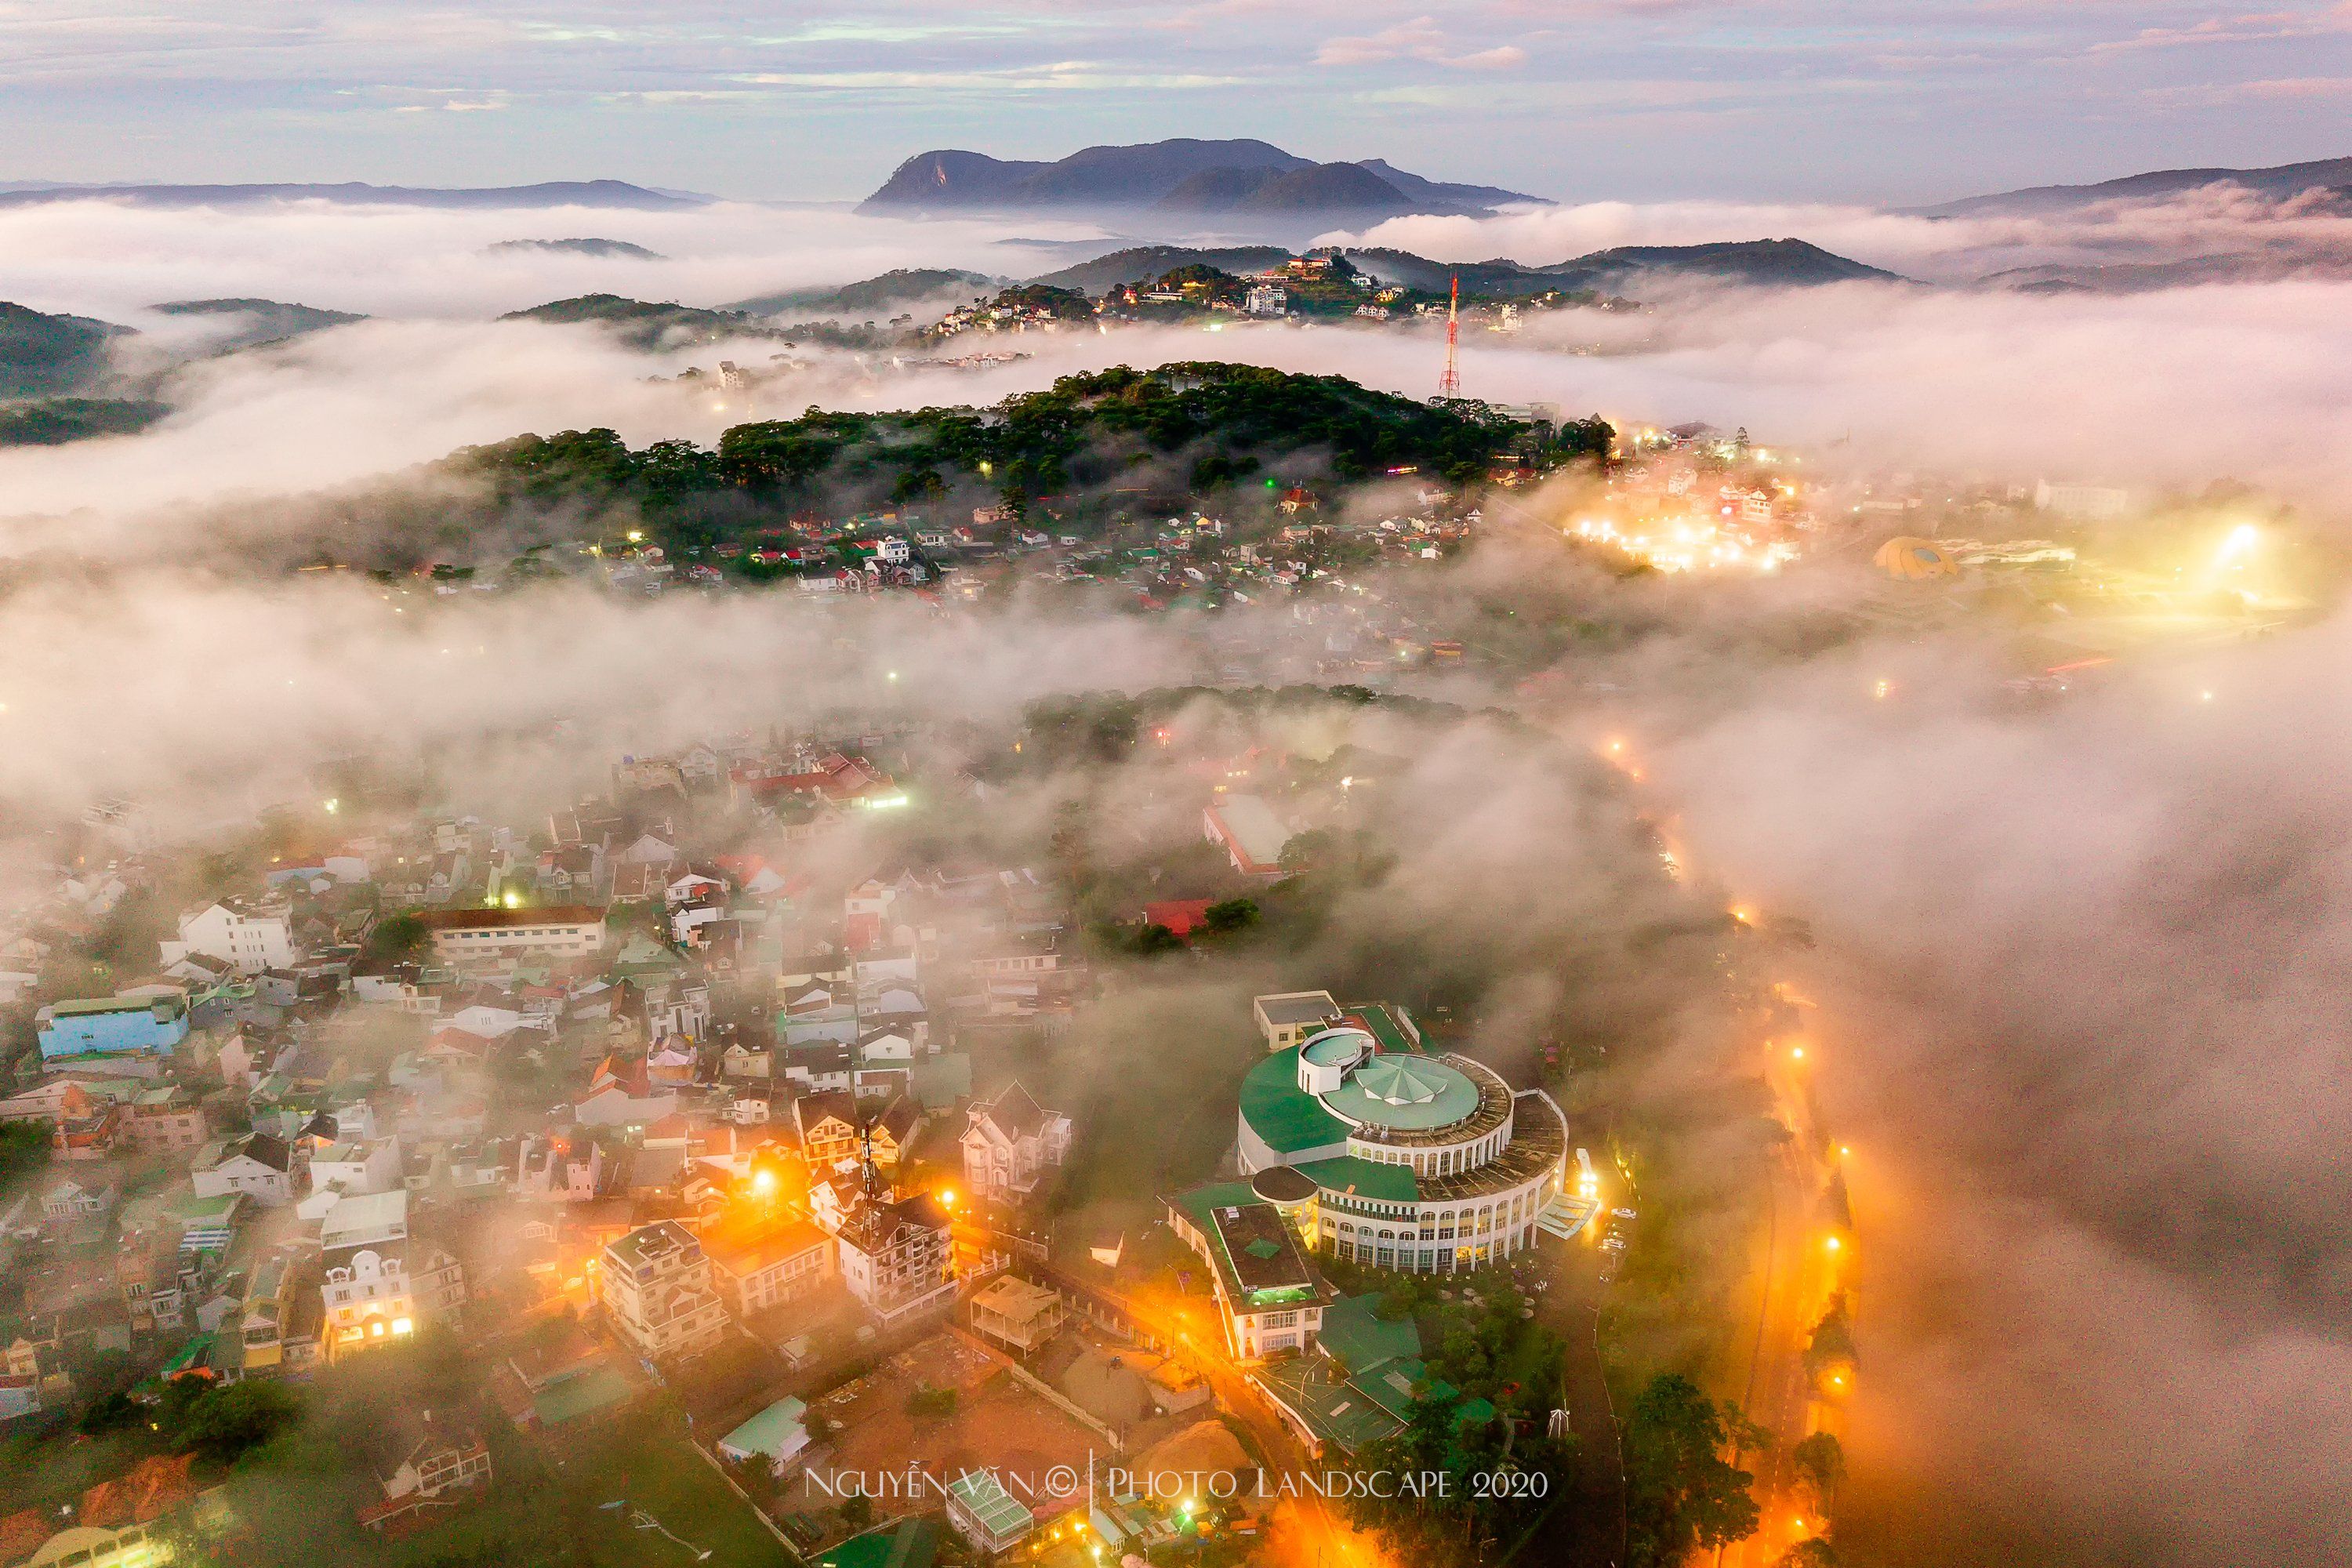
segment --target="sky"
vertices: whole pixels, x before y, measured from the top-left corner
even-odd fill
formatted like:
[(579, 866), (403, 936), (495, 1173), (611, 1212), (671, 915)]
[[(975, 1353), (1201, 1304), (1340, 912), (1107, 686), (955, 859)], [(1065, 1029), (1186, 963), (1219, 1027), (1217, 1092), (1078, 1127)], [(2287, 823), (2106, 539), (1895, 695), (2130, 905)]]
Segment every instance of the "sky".
[(2352, 154), (2352, 0), (2245, 10), (2212, 0), (1212, 0), (1191, 5), (1066, 0), (870, 0), (860, 5), (491, 0), (461, 7), (428, 0), (220, 0), (166, 10), (139, 0), (0, 1), (0, 181), (361, 180), (458, 186), (601, 176), (752, 199), (840, 200), (866, 195), (908, 154), (946, 145), (1026, 158), (1173, 135), (1255, 135), (1316, 158), (1385, 157), (1410, 170), (1572, 200), (1760, 196), (1900, 203), (2189, 164), (2255, 165)]

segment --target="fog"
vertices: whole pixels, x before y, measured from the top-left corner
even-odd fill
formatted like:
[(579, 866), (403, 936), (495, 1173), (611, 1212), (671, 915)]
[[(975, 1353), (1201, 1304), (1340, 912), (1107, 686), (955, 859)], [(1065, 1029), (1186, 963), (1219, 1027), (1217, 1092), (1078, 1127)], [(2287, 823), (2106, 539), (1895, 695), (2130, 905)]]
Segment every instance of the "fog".
[(1852, 1183), (1866, 1247), (1864, 1387), (1854, 1434), (1868, 1498), (1854, 1535), (1906, 1560), (1981, 1563), (2051, 1551), (2066, 1562), (2338, 1561), (2352, 1546), (2341, 1508), (2352, 1406), (2342, 1395), (2352, 1242), (2347, 1231), (2345, 1046), (2347, 731), (2336, 714), (2352, 637), (2340, 619), (2308, 634), (2147, 675), (2035, 721), (1990, 716), (1981, 679), (1906, 668), (1906, 699), (1892, 710), (1866, 695), (1884, 654), (1766, 679), (1747, 689), (1746, 710), (1683, 737), (1667, 762), (1695, 846), (1747, 897), (1803, 908), (1823, 937), (1821, 1091), (1857, 1149)]
[[(1857, 1562), (2302, 1563), (2352, 1558), (2352, 1422), (2345, 1016), (2352, 950), (2352, 732), (2342, 718), (2352, 634), (2340, 616), (2260, 645), (2145, 666), (2053, 709), (2004, 703), (1990, 641), (1845, 639), (1827, 654), (1777, 652), (1764, 628), (1852, 600), (1856, 577), (1800, 573), (1782, 584), (1629, 582), (1500, 551), (1379, 587), (1427, 603), (1607, 621), (1625, 635), (1557, 666), (1575, 690), (1565, 723), (1628, 722), (1650, 752), (1658, 806), (1728, 889), (1813, 922), (1822, 1101), (1853, 1146), (1864, 1305), (1847, 1536)], [(593, 783), (615, 753), (877, 702), (919, 717), (1004, 720), (1039, 694), (1181, 684), (1198, 677), (1197, 622), (1093, 616), (1018, 595), (985, 615), (942, 616), (904, 598), (827, 612), (752, 595), (635, 603), (563, 587), (404, 612), (364, 581), (247, 576), (185, 564), (226, 513), (261, 531), (310, 491), (385, 482), (461, 445), (585, 425), (709, 443), (737, 415), (648, 379), (732, 351), (633, 354), (590, 328), (487, 322), (487, 315), (594, 289), (702, 304), (917, 264), (1036, 273), (1054, 257), (978, 223), (885, 223), (827, 211), (730, 206), (679, 214), (464, 214), (316, 208), (196, 214), (75, 204), (0, 212), (1, 298), (125, 321), (162, 299), (260, 295), (387, 317), (181, 371), (174, 415), (143, 436), (0, 453), (0, 544), (44, 563), (0, 600), (0, 791), (24, 860), (37, 831), (100, 795), (139, 797), (170, 833), (196, 833), (301, 791), (309, 766), (351, 751), (461, 757), (452, 804), (518, 814)], [(1706, 419), (1845, 465), (2193, 490), (2224, 479), (2263, 486), (2336, 538), (2352, 495), (2352, 284), (2297, 281), (2092, 298), (1884, 286), (1674, 292), (1640, 315), (1539, 314), (1518, 335), (1465, 333), (1466, 390), (1641, 424)], [(1489, 1028), (1555, 1013), (1578, 984), (1654, 1025), (1673, 1009), (1619, 973), (1549, 967), (1525, 933), (1576, 923), (1601, 955), (1659, 910), (1616, 899), (1614, 848), (1631, 808), (1515, 732), (1485, 728), (1417, 759), (1399, 795), (1436, 822), (1386, 882), (1345, 907), (1319, 957), (1358, 963), (1437, 931), (1440, 962), (1507, 961)], [(2340, 237), (2341, 219), (2210, 198), (2070, 219), (1957, 222), (1827, 208), (1577, 207), (1472, 220), (1401, 219), (1363, 237), (1447, 257), (1554, 260), (1604, 245), (1797, 235), (1914, 277), (1961, 279), (2032, 259), (2197, 253), (2226, 240)], [(1264, 328), (991, 339), (1030, 358), (986, 374), (908, 373), (828, 354), (766, 395), (774, 412), (992, 402), (1079, 368), (1216, 356), (1342, 375), (1419, 396), (1434, 384), (1438, 346), (1429, 331)], [(583, 234), (640, 242), (677, 259), (654, 264), (480, 252), (496, 239)], [(1474, 705), (1517, 699), (1474, 672), (1427, 689)], [(1300, 634), (1270, 607), (1232, 622), (1265, 644)], [(1661, 1080), (1693, 1072), (1708, 1042), (1676, 1039)], [(1900, 700), (1868, 695), (1893, 670)]]

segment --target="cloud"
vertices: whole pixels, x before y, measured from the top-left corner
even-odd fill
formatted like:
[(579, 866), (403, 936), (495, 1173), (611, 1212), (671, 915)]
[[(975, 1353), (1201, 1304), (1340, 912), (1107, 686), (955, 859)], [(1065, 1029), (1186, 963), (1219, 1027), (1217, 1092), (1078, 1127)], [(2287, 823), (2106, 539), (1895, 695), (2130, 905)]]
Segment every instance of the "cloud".
[[(1828, 954), (1811, 973), (1822, 1110), (1857, 1150), (1850, 1181), (1866, 1246), (1861, 1401), (1847, 1433), (1858, 1476), (1840, 1527), (1840, 1549), (1889, 1563), (2310, 1563), (2352, 1552), (2338, 1493), (2352, 1437), (2340, 1300), (2352, 1261), (2337, 1215), (2352, 1192), (2327, 1153), (2347, 1124), (2336, 1078), (2348, 870), (2339, 845), (2347, 731), (2310, 717), (2352, 669), (2352, 626), (2341, 618), (2273, 641), (2144, 667), (2046, 712), (1989, 702), (1996, 648), (1964, 635), (1930, 648), (1881, 647), (1756, 672), (1661, 756), (1697, 863), (1717, 865), (1741, 896), (1809, 917)], [(1898, 708), (1868, 698), (1871, 676), (1902, 674)]]
[[(1882, 1563), (2339, 1562), (2352, 1416), (2343, 1303), (2352, 1278), (2342, 1064), (2352, 948), (2352, 731), (2335, 720), (2352, 673), (2352, 626), (2341, 619), (2149, 665), (2044, 711), (2008, 700), (2005, 633), (1874, 641), (1847, 632), (1859, 575), (1831, 561), (1779, 583), (1605, 581), (1557, 553), (1489, 536), (1464, 563), (1367, 583), (1406, 613), (1570, 644), (1563, 721), (1635, 725), (1695, 863), (1815, 928), (1822, 1108), (1858, 1149), (1853, 1184), (1867, 1261), (1853, 1489), (1840, 1545)], [(308, 764), (349, 751), (443, 759), (449, 805), (518, 818), (598, 779), (614, 755), (865, 701), (877, 667), (899, 670), (902, 710), (991, 723), (1041, 692), (1195, 679), (1203, 650), (1316, 672), (1332, 628), (1289, 614), (1152, 621), (1019, 598), (980, 616), (893, 598), (816, 617), (751, 595), (632, 601), (574, 588), (437, 600), (425, 616), (343, 574), (263, 578), (209, 531), (273, 525), (294, 491), (368, 482), (464, 442), (574, 424), (709, 440), (726, 416), (644, 379), (679, 362), (627, 355), (591, 331), (489, 323), (492, 312), (593, 288), (702, 302), (919, 263), (1043, 269), (992, 226), (724, 205), (678, 214), (445, 214), (307, 207), (173, 213), (89, 203), (0, 212), (0, 247), (30, 300), (155, 326), (142, 305), (188, 295), (266, 295), (364, 310), (383, 318), (187, 372), (182, 412), (144, 437), (0, 456), (0, 491), (21, 511), (0, 619), (0, 788), (11, 829), (73, 816), (93, 795), (133, 795), (175, 832), (236, 820), (305, 789)], [(2073, 477), (2192, 490), (2231, 474), (2272, 485), (2337, 546), (2352, 441), (2352, 285), (2297, 282), (2105, 298), (1852, 285), (1807, 291), (1659, 290), (1644, 312), (1538, 315), (1514, 338), (1471, 331), (1462, 357), (1473, 394), (1655, 422), (1697, 417), (1803, 446), (1820, 471)], [(1392, 879), (1346, 902), (1330, 933), (1257, 988), (1500, 965), (1485, 1040), (1575, 1005), (1609, 1026), (1675, 1000), (1624, 996), (1661, 972), (1608, 945), (1659, 909), (1612, 880), (1623, 810), (1539, 750), (1482, 721), (1435, 745), (1400, 727), (1400, 811), (1416, 824)], [(1376, 236), (1457, 258), (1789, 234), (1929, 275), (2032, 255), (2175, 255), (2289, 233), (2325, 240), (2343, 220), (2215, 194), (2072, 218), (1939, 222), (1845, 206), (1596, 205), (1492, 221), (1418, 220)], [(1442, 352), (1433, 331), (1265, 328), (1022, 337), (1030, 359), (988, 376), (903, 375), (830, 360), (780, 393), (780, 406), (988, 402), (1081, 366), (1229, 355), (1425, 395)], [(646, 243), (671, 263), (481, 253), (495, 239), (589, 234)], [(1502, 703), (1474, 668), (1431, 689)], [(1743, 1257), (1743, 1235), (1710, 1215), (1716, 1256)], [(1114, 1022), (1166, 1017), (1124, 991)], [(1102, 798), (1141, 802), (1151, 781), (1127, 776)]]
[(2206, 18), (2186, 26), (2149, 26), (2123, 38), (2104, 40), (2091, 46), (2089, 52), (2095, 55), (2264, 42), (2336, 34), (2352, 30), (2352, 7), (2338, 4), (2321, 10), (2289, 10)]
[(1471, 52), (1455, 52), (1460, 44), (1431, 16), (1423, 16), (1365, 36), (1345, 36), (1328, 38), (1315, 55), (1315, 63), (1327, 66), (1355, 67), (1406, 59), (1471, 69), (1511, 68), (1527, 63), (1528, 51), (1513, 44)]

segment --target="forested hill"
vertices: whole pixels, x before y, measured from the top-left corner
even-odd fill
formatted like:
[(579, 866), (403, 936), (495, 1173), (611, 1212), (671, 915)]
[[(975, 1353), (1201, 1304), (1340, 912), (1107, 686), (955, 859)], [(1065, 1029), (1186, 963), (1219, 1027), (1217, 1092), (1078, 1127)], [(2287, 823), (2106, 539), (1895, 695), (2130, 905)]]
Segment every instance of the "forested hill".
[[(500, 500), (598, 505), (634, 501), (657, 528), (667, 523), (686, 543), (753, 508), (919, 502), (985, 494), (1022, 512), (1045, 500), (1071, 500), (1131, 486), (1141, 473), (1164, 489), (1170, 464), (1195, 495), (1244, 482), (1277, 459), (1291, 479), (1306, 469), (1344, 482), (1402, 468), (1462, 482), (1478, 479), (1497, 452), (1528, 443), (1531, 428), (1475, 403), (1427, 405), (1332, 376), (1310, 376), (1225, 363), (1177, 363), (1143, 372), (1123, 366), (1060, 379), (1047, 391), (1014, 396), (991, 408), (951, 407), (876, 415), (812, 411), (800, 418), (740, 425), (723, 432), (715, 450), (676, 440), (633, 450), (609, 429), (526, 437), (452, 455), (449, 468), (488, 482)], [(1598, 419), (1566, 425), (1540, 454), (1550, 462), (1607, 454), (1612, 432)]]

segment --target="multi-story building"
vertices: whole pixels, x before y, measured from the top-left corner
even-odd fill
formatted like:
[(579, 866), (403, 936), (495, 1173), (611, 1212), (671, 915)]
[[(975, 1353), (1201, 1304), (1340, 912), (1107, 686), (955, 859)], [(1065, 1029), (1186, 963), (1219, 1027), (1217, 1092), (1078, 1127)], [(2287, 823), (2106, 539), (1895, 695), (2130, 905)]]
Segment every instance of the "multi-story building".
[[(394, 1137), (371, 1140), (341, 1140), (314, 1153), (310, 1163), (310, 1183), (314, 1198), (332, 1194), (346, 1197), (385, 1194), (404, 1185), (404, 1155), (398, 1138)], [(305, 1217), (316, 1217), (306, 1211)]]
[(160, 1229), (129, 1231), (121, 1238), (115, 1253), (115, 1279), (132, 1330), (141, 1332), (178, 1329), (185, 1319), (181, 1277), (181, 1254), (176, 1241), (166, 1230)]
[(583, 904), (518, 909), (488, 908), (427, 910), (418, 916), (429, 932), (436, 958), (450, 963), (480, 963), (522, 957), (583, 958), (601, 952), (604, 939), (604, 910)]
[(1341, 1009), (1328, 991), (1315, 991), (1260, 995), (1253, 999), (1253, 1016), (1271, 1051), (1298, 1045), (1310, 1034), (1319, 1032)]
[(208, 1122), (196, 1097), (183, 1086), (170, 1085), (142, 1091), (132, 1098), (120, 1130), (122, 1137), (134, 1148), (143, 1152), (173, 1152), (200, 1148), (209, 1137)]
[(712, 1283), (739, 1319), (805, 1296), (837, 1276), (835, 1238), (803, 1219), (782, 1218), (771, 1222), (707, 1229), (699, 1240), (711, 1267)]
[(452, 1491), (488, 1484), (493, 1475), (490, 1453), (478, 1429), (459, 1414), (398, 1410), (388, 1412), (373, 1444), (373, 1468), (385, 1500), (359, 1511), (359, 1522), (378, 1530)]
[(793, 1102), (793, 1110), (795, 1127), (801, 1138), (804, 1160), (813, 1173), (829, 1170), (841, 1161), (859, 1159), (863, 1145), (863, 1121), (852, 1094), (837, 1091), (805, 1094)]
[(710, 1261), (693, 1235), (675, 1221), (664, 1221), (631, 1231), (606, 1245), (602, 1255), (598, 1288), (607, 1319), (619, 1334), (646, 1360), (669, 1361), (698, 1354), (718, 1344), (727, 1331), (728, 1312), (713, 1284)]
[(931, 1195), (920, 1194), (890, 1203), (866, 1197), (844, 1216), (837, 1236), (842, 1276), (851, 1293), (886, 1323), (952, 1300), (956, 1289), (950, 1219)]
[(1072, 1139), (1071, 1122), (1066, 1115), (1041, 1108), (1016, 1080), (991, 1098), (972, 1105), (961, 1143), (967, 1185), (974, 1194), (1006, 1203), (1033, 1193), (1046, 1172), (1064, 1163)]
[(1330, 1294), (1309, 1263), (1297, 1226), (1281, 1208), (1255, 1195), (1246, 1184), (1232, 1183), (1196, 1190), (1169, 1204), (1171, 1226), (1210, 1264), (1212, 1283), (1231, 1354), (1248, 1361), (1314, 1345)]
[(446, 1324), (454, 1323), (461, 1317), (468, 1294), (463, 1268), (457, 1258), (446, 1248), (430, 1240), (419, 1239), (412, 1244), (406, 1258), (412, 1299), (421, 1321)]
[(403, 1258), (397, 1252), (363, 1247), (327, 1265), (320, 1288), (325, 1312), (324, 1334), (328, 1357), (331, 1362), (365, 1350), (398, 1342), (413, 1333), (418, 1314), (411, 1283)]
[(257, 903), (225, 899), (178, 918), (179, 938), (160, 942), (161, 962), (166, 968), (195, 953), (224, 960), (240, 974), (257, 974), (266, 969), (291, 967), (300, 956), (294, 939), (289, 905), (281, 903)]
[(39, 1049), (45, 1061), (92, 1057), (169, 1056), (186, 1040), (190, 1028), (186, 994), (173, 990), (58, 1002), (42, 1007), (36, 1016)]

